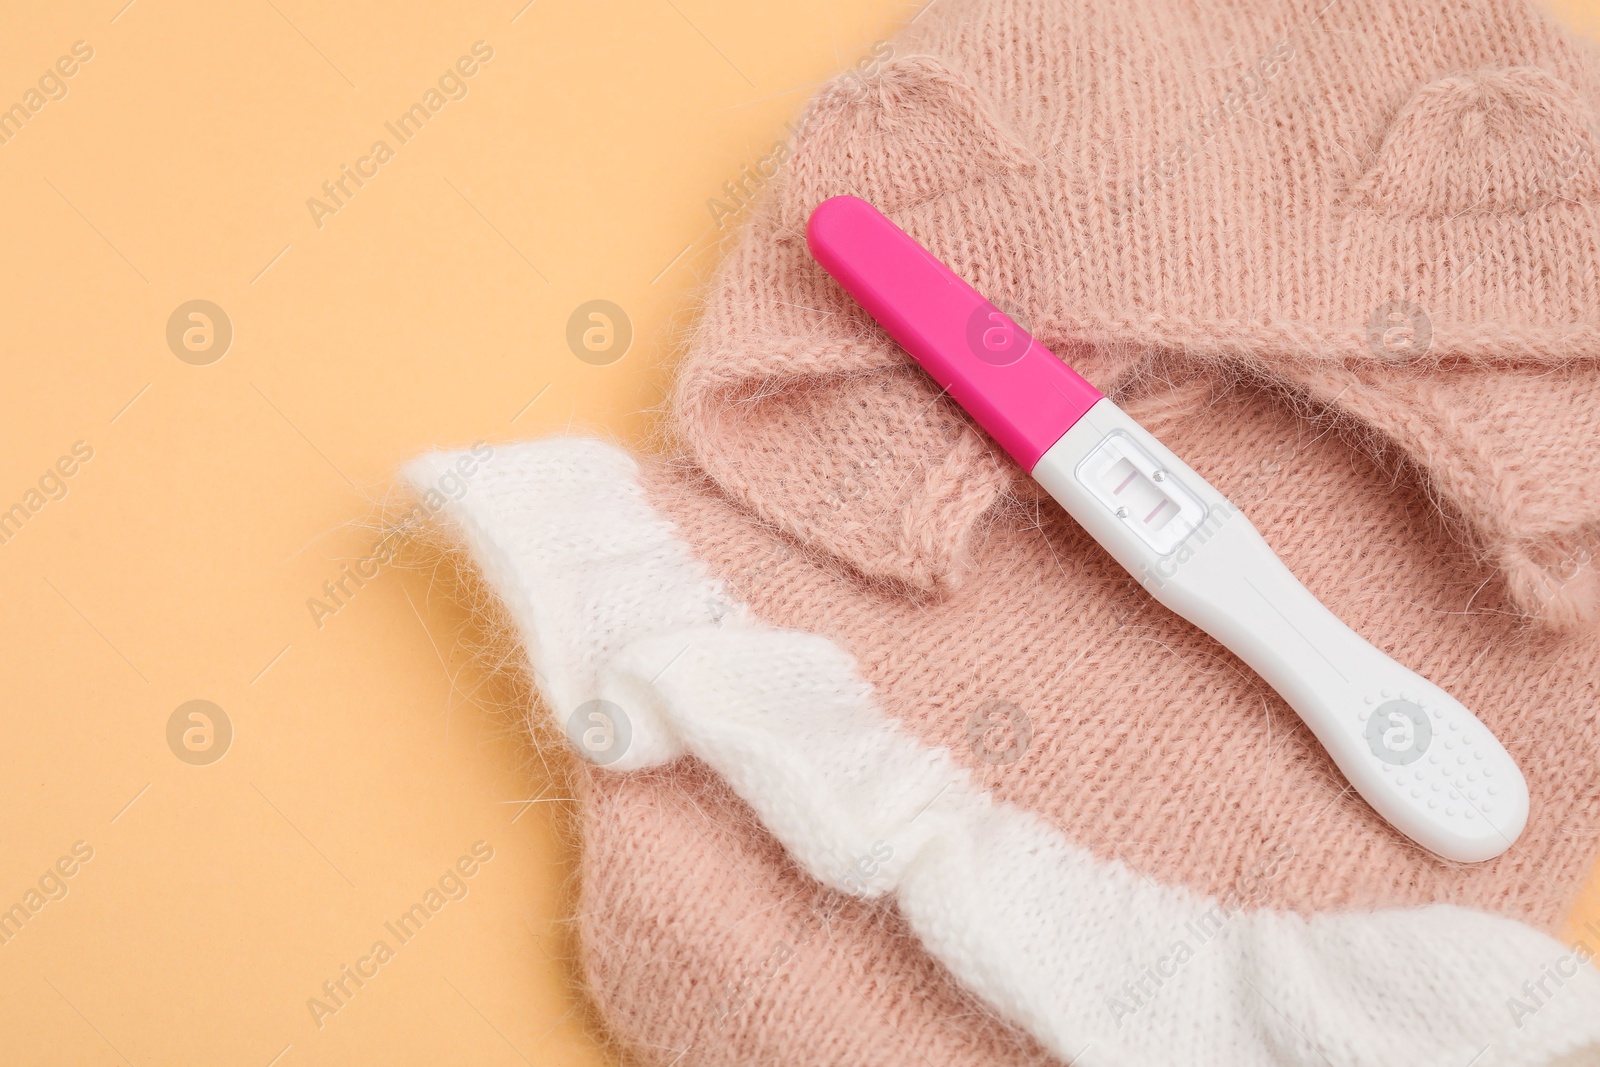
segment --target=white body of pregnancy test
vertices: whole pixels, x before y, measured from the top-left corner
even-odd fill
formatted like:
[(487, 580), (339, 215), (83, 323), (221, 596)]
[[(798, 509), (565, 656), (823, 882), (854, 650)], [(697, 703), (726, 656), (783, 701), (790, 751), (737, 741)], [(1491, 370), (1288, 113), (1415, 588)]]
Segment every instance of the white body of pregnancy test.
[(1296, 579), (1241, 511), (1135, 422), (879, 212), (855, 197), (834, 197), (816, 208), (807, 227), (812, 254), (1038, 483), (1162, 604), (1208, 633), (1256, 671), (1301, 716), (1355, 789), (1395, 828), (1434, 854), (1459, 863), (1489, 860), (1510, 848), (1525, 826), (1530, 796), (1516, 762), (1485, 725), (1448, 693), (1378, 650), (1345, 625)]

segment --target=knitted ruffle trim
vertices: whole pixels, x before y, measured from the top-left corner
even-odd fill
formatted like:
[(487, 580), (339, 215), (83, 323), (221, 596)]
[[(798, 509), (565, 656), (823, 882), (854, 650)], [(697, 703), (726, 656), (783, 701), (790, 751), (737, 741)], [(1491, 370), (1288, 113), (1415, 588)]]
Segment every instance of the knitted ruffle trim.
[(992, 799), (946, 751), (927, 747), (885, 715), (848, 654), (823, 636), (768, 626), (732, 598), (646, 498), (634, 460), (612, 446), (580, 438), (498, 447), (462, 478), (464, 455), (437, 453), (413, 461), (404, 476), (419, 494), (455, 490), (439, 517), (463, 544), (517, 626), (545, 703), (580, 751), (618, 774), (647, 769), (691, 753), (723, 775), (804, 871), (839, 892), (890, 896), (924, 945), (960, 982), (1062, 1059), (1085, 1065), (1186, 1065), (1545, 1064), (1600, 1052), (1600, 977), (1570, 948), (1518, 922), (1448, 905), (1300, 918), (1149, 882), (1119, 862), (1098, 859), (1032, 812)]

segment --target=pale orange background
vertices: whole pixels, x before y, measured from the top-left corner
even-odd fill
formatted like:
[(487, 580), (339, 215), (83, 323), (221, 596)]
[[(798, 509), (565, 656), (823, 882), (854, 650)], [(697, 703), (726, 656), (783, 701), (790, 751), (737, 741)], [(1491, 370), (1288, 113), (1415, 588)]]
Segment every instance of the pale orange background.
[[(558, 782), (523, 741), (455, 640), (464, 615), (415, 574), (386, 570), (318, 628), (305, 602), (374, 540), (365, 528), (400, 462), (431, 446), (512, 440), (578, 426), (643, 441), (694, 289), (715, 262), (717, 233), (705, 201), (771, 148), (819, 81), (855, 62), (916, 9), (902, 0), (679, 0), (325, 4), (302, 0), (99, 0), (31, 5), (0, 32), (0, 104), (15, 100), (80, 39), (95, 55), (0, 153), (0, 327), (8, 372), (0, 409), (0, 510), (11, 506), (81, 439), (95, 454), (0, 552), (5, 730), (0, 755), (0, 908), (10, 907), (78, 840), (95, 855), (0, 953), (0, 1062), (8, 1064), (592, 1064), (612, 1062), (574, 985), (567, 917), (574, 852), (562, 829)], [(495, 58), (319, 230), (305, 205), (396, 118), (479, 39)], [(305, 1003), (370, 945), (477, 840), (495, 857), (320, 1030)], [(575, 359), (563, 339), (569, 313), (590, 298), (612, 299), (630, 313), (636, 340), (622, 360), (600, 368)], [(234, 324), (232, 349), (210, 366), (181, 363), (166, 346), (168, 315), (196, 297), (220, 304)], [(207, 767), (180, 763), (166, 743), (168, 716), (196, 697), (221, 705), (236, 731), (226, 756)], [(1600, 8), (1569, 2), (1565, 14), (1597, 33)]]

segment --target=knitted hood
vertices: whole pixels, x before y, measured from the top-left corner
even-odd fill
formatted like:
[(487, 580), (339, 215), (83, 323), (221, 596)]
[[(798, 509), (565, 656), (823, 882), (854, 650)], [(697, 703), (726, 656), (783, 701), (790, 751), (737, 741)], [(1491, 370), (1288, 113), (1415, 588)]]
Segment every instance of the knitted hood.
[[(1390, 7), (1370, 0), (1189, 5), (1179, 0), (939, 0), (894, 40), (882, 65), (822, 90), (786, 165), (723, 265), (682, 369), (672, 414), (683, 453), (636, 460), (600, 442), (561, 439), (419, 458), (406, 472), (497, 596), (548, 714), (589, 764), (581, 780), (583, 973), (610, 1026), (644, 1063), (1012, 1067), (1546, 1065), (1600, 1044), (1599, 928), (1557, 941), (1600, 838), (1600, 628), (1593, 621), (1600, 339), (1594, 138), (1597, 63), (1514, 0)], [(868, 198), (1092, 379), (1242, 509), (1310, 590), (1357, 632), (1468, 705), (1519, 759), (1533, 802), (1524, 835), (1493, 862), (1458, 866), (1424, 853), (1370, 810), (1279, 696), (1207, 636), (1162, 608), (982, 436), (808, 257), (802, 227), (813, 204), (844, 191)], [(1447, 736), (1432, 757), (1454, 761), (1471, 804), (1495, 805), (1497, 788)]]
[(680, 376), (674, 422), (692, 457), (727, 491), (777, 527), (869, 575), (929, 593), (962, 580), (975, 531), (1000, 498), (1033, 489), (815, 263), (804, 248), (804, 220), (821, 199), (848, 192), (870, 201), (1119, 401), (1163, 392), (1192, 375), (1264, 381), (1303, 412), (1329, 415), (1350, 440), (1426, 486), (1438, 521), (1495, 568), (1512, 610), (1558, 628), (1585, 627), (1600, 617), (1600, 580), (1593, 562), (1600, 522), (1600, 144), (1600, 61), (1521, 0), (1393, 4), (1387, 0), (1254, 0), (1199, 6), (1155, 0), (1055, 4), (957, 0), (934, 5), (891, 44), (886, 62), (831, 84), (812, 103), (787, 165), (723, 268)]

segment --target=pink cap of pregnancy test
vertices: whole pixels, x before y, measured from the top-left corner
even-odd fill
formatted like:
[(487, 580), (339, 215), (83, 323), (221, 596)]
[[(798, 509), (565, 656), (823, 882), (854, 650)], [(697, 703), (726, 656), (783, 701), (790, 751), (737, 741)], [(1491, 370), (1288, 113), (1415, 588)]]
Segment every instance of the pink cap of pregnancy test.
[(1043, 454), (1103, 395), (869, 203), (853, 196), (836, 196), (815, 208), (807, 224), (807, 242), (812, 255), (955, 400), (1021, 465), (1030, 472)]

